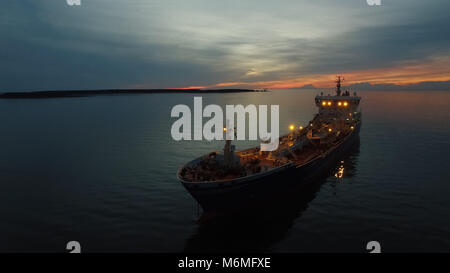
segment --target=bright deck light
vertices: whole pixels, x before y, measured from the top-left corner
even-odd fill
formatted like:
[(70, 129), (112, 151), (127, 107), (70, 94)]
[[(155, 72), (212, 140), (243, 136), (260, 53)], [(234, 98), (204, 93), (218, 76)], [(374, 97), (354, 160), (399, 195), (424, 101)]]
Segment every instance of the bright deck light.
[(294, 125), (290, 125), (289, 128), (290, 130), (294, 130), (295, 126)]

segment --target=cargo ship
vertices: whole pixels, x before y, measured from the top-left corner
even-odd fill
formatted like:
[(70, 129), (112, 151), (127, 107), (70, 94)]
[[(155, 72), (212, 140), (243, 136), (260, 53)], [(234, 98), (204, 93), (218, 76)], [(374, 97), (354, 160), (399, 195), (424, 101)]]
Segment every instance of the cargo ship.
[(315, 103), (319, 111), (307, 125), (296, 127), (291, 124), (289, 133), (280, 137), (278, 149), (271, 151), (261, 151), (260, 146), (236, 152), (231, 140), (227, 140), (222, 152), (214, 151), (191, 161), (180, 168), (177, 173), (177, 177), (186, 189), (197, 201), (205, 212), (231, 210), (251, 206), (255, 203), (262, 202), (278, 192), (287, 190), (294, 185), (307, 185), (313, 183), (315, 178), (336, 162), (359, 140), (359, 133), (361, 125), (361, 113), (359, 106), (361, 98), (354, 91), (353, 95), (348, 91), (342, 92), (341, 85), (343, 78), (339, 76), (336, 81), (336, 94), (322, 94), (315, 96)]

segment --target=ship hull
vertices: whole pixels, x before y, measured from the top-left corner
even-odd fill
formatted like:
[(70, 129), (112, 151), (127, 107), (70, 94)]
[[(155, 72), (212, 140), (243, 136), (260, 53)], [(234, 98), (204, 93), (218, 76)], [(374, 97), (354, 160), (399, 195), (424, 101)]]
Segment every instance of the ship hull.
[(325, 155), (316, 158), (300, 166), (291, 163), (281, 166), (271, 171), (251, 176), (243, 177), (234, 181), (193, 183), (184, 181), (180, 179), (183, 185), (186, 189), (197, 201), (205, 212), (238, 210), (247, 207), (257, 206), (262, 203), (281, 193), (288, 191), (293, 187), (309, 186), (325, 174), (328, 174), (356, 143), (359, 143), (359, 132), (361, 124), (358, 123), (352, 133), (346, 137), (344, 141), (335, 147)]

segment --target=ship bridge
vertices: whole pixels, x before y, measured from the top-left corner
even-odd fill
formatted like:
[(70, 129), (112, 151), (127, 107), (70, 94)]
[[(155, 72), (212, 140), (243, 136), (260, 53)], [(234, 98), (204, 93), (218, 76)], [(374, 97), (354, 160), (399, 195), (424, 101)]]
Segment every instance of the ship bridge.
[(344, 116), (348, 116), (358, 112), (358, 108), (361, 98), (354, 92), (352, 96), (349, 91), (341, 92), (341, 81), (344, 79), (338, 76), (336, 82), (336, 95), (323, 95), (323, 92), (319, 95), (315, 97), (315, 101), (316, 105), (319, 109), (319, 114), (331, 114), (336, 115), (343, 114)]
[(316, 105), (319, 109), (319, 114), (328, 114), (326, 113), (334, 114), (341, 113), (345, 114), (357, 112), (359, 104), (361, 98), (355, 94), (352, 96), (343, 96), (319, 95), (315, 97), (315, 101)]

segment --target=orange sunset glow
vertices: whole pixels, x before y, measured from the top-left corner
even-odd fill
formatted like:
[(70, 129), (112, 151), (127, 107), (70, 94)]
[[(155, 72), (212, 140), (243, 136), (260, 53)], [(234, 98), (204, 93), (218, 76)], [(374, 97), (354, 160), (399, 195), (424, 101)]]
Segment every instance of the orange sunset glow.
[[(262, 88), (277, 89), (283, 89), (298, 88), (310, 84), (318, 88), (329, 88), (334, 87), (335, 75), (341, 73), (345, 75), (347, 85), (364, 82), (372, 84), (388, 84), (405, 85), (414, 84), (422, 82), (435, 81), (450, 81), (450, 57), (445, 57), (439, 58), (437, 57), (423, 63), (410, 63), (406, 62), (403, 64), (391, 67), (355, 71), (339, 72), (328, 74), (313, 74), (301, 76), (284, 80), (269, 81), (238, 81), (226, 82), (200, 87), (203, 88), (234, 87)], [(195, 89), (187, 87), (186, 89)]]

